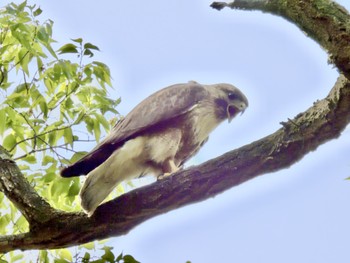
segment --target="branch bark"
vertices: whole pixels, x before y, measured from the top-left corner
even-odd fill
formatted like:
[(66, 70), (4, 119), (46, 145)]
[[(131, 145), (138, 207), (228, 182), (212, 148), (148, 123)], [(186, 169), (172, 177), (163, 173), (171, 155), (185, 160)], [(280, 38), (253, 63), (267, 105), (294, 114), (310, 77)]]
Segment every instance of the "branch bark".
[[(197, 166), (181, 171), (174, 175), (156, 183), (134, 190), (100, 206), (90, 219), (82, 213), (68, 213), (55, 210), (39, 196), (22, 175), (14, 162), (9, 159), (4, 150), (0, 147), (0, 189), (22, 212), (30, 224), (30, 231), (24, 234), (4, 236), (0, 237), (0, 252), (6, 252), (17, 249), (48, 249), (65, 247), (80, 244), (94, 240), (126, 234), (135, 226), (153, 217), (192, 203), (205, 200), (235, 186), (261, 175), (288, 167), (319, 146), (329, 140), (339, 137), (350, 121), (350, 113), (349, 48), (346, 39), (350, 40), (350, 17), (341, 7), (329, 1), (324, 0), (314, 1), (278, 0), (272, 1), (244, 1), (240, 0), (230, 4), (218, 4), (224, 7), (239, 8), (250, 9), (257, 9), (283, 16), (303, 29), (327, 50), (336, 65), (342, 73), (326, 98), (315, 103), (307, 110), (287, 122), (281, 123), (282, 127), (274, 133), (266, 137)], [(332, 20), (329, 14), (333, 14)]]
[(9, 199), (20, 211), (29, 223), (30, 227), (34, 228), (40, 225), (49, 219), (51, 214), (55, 211), (45, 200), (40, 197), (29, 183), (25, 178), (16, 164), (11, 158), (3, 147), (0, 146), (0, 189)]
[(236, 0), (230, 3), (220, 2), (212, 2), (211, 7), (220, 10), (226, 7), (239, 10), (256, 10), (283, 17), (297, 26), (310, 37), (322, 46), (329, 53), (329, 61), (332, 63), (348, 78), (350, 77), (350, 47), (348, 44), (350, 40), (349, 36), (350, 27), (349, 14), (345, 8), (331, 0), (305, 0), (301, 1), (293, 0)]

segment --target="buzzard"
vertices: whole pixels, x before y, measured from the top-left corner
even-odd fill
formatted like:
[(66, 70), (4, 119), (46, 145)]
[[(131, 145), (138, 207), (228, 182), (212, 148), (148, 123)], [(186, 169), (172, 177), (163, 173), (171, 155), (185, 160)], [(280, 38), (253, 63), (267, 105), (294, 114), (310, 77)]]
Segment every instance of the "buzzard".
[(233, 85), (225, 84), (203, 85), (193, 81), (188, 83), (172, 85), (153, 94), (141, 102), (124, 118), (117, 122), (109, 134), (87, 155), (75, 163), (61, 170), (61, 176), (68, 177), (83, 175), (88, 175), (80, 191), (81, 205), (86, 213), (91, 216), (100, 203), (105, 199), (115, 186), (123, 181), (141, 176), (145, 174), (152, 174), (156, 176), (166, 176), (175, 172), (191, 157), (196, 154), (207, 140), (210, 132), (226, 119), (230, 122), (238, 113), (243, 113), (248, 105), (248, 101), (244, 94)]

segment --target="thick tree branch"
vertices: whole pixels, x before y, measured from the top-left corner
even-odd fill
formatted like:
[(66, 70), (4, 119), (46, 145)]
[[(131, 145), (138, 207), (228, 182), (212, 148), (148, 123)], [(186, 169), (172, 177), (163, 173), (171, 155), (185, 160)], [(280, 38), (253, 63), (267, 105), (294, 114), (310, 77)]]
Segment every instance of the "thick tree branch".
[[(189, 168), (163, 180), (130, 192), (100, 206), (96, 211), (93, 217), (89, 218), (82, 213), (53, 212), (46, 204), (42, 205), (45, 209), (38, 209), (28, 214), (35, 214), (44, 210), (43, 216), (47, 218), (28, 233), (15, 236), (5, 236), (0, 238), (0, 252), (5, 252), (17, 249), (42, 249), (66, 247), (113, 236), (124, 235), (134, 227), (148, 219), (186, 205), (204, 200), (253, 178), (266, 173), (288, 167), (325, 142), (338, 137), (350, 121), (350, 83), (344, 76), (340, 76), (330, 94), (324, 99), (314, 104), (311, 108), (285, 123), (282, 128), (269, 136), (209, 161), (201, 165)], [(16, 203), (23, 206), (22, 202), (27, 203), (28, 197)], [(28, 189), (18, 189), (17, 194)]]
[(7, 197), (12, 202), (13, 202), (27, 220), (29, 223), (31, 228), (35, 228), (48, 220), (51, 216), (51, 215), (55, 210), (45, 201), (40, 197), (29, 183), (25, 178), (14, 161), (10, 157), (7, 152), (4, 148), (0, 146), (0, 189)]
[(225, 7), (242, 10), (258, 10), (280, 16), (290, 21), (297, 26), (310, 37), (320, 44), (329, 54), (330, 62), (334, 63), (341, 72), (350, 80), (350, 19), (349, 14), (346, 9), (333, 1), (329, 0), (305, 0), (301, 1), (291, 0), (236, 0), (230, 3), (220, 2), (214, 2), (211, 6), (216, 9), (220, 10)]
[[(30, 232), (23, 234), (0, 237), (0, 252), (6, 252), (17, 249), (45, 249), (65, 247), (80, 244), (94, 240), (125, 234), (139, 224), (150, 218), (188, 204), (201, 201), (206, 199), (260, 175), (288, 167), (319, 146), (327, 141), (338, 137), (350, 121), (350, 87), (349, 76), (350, 60), (348, 41), (350, 37), (348, 21), (349, 15), (337, 5), (324, 0), (316, 1), (283, 0), (275, 1), (244, 1), (240, 0), (233, 3), (260, 3), (261, 10), (270, 12), (284, 16), (298, 25), (316, 40), (327, 50), (337, 66), (344, 75), (340, 75), (337, 82), (326, 98), (317, 102), (305, 112), (299, 114), (291, 120), (282, 124), (282, 128), (270, 135), (250, 144), (211, 160), (201, 165), (189, 168), (163, 180), (130, 192), (100, 206), (90, 219), (82, 213), (68, 213), (55, 210), (37, 194), (23, 176), (14, 162), (10, 160), (4, 149), (0, 148), (0, 189), (19, 209), (30, 223)], [(325, 8), (315, 3), (328, 4)], [(257, 5), (245, 9), (257, 9)], [(270, 7), (265, 7), (270, 3), (276, 3)]]

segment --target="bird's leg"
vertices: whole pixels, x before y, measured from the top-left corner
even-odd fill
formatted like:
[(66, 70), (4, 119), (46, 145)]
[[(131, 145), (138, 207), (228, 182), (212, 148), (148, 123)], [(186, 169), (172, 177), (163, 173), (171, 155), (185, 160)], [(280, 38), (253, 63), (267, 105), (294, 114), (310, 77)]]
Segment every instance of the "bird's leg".
[(163, 167), (163, 174), (157, 177), (159, 178), (156, 179), (161, 180), (178, 171), (180, 168), (175, 165), (174, 159), (170, 158), (164, 162)]

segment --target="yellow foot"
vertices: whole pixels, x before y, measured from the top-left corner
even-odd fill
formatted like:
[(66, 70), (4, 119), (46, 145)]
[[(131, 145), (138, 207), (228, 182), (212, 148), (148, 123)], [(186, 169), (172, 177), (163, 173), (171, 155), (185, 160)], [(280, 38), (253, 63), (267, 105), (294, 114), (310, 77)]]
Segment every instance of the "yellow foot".
[(157, 179), (157, 180), (161, 180), (165, 179), (165, 178), (170, 176), (172, 173), (165, 173), (163, 174), (158, 176)]
[(173, 159), (169, 159), (164, 165), (163, 167), (163, 171), (167, 171), (157, 177), (157, 180), (161, 180), (177, 172), (177, 171), (181, 168), (176, 166)]

